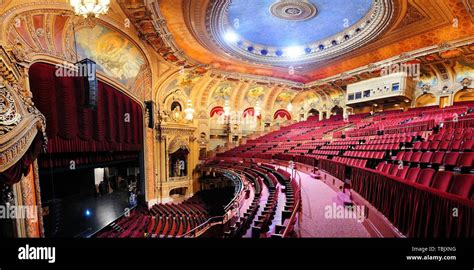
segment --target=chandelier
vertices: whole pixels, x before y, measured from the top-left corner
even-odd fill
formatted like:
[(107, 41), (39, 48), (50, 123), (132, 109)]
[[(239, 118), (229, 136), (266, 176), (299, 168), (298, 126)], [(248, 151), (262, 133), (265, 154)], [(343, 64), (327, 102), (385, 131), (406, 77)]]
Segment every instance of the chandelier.
[(99, 15), (107, 13), (110, 4), (110, 0), (70, 0), (70, 3), (74, 10), (77, 15), (81, 15), (85, 17), (98, 17)]

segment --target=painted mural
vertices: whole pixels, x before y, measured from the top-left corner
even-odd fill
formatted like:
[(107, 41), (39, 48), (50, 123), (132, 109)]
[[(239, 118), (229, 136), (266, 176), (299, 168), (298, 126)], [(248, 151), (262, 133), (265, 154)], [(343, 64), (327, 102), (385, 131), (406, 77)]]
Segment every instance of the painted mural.
[(433, 86), (437, 85), (438, 81), (438, 79), (435, 73), (430, 69), (422, 69), (419, 81), (418, 80), (417, 87), (420, 88), (425, 84), (428, 85)]
[(98, 24), (93, 27), (85, 27), (78, 30), (76, 34), (77, 46), (78, 55), (80, 59), (87, 58), (94, 60), (97, 64), (99, 71), (129, 87), (133, 84), (141, 68), (141, 66), (145, 64), (145, 60), (137, 47), (132, 42), (122, 35), (104, 26)]
[(292, 100), (295, 95), (296, 94), (292, 91), (286, 90), (282, 92), (277, 96), (275, 103), (282, 105), (283, 104), (287, 104)]
[(458, 62), (457, 61), (455, 65), (454, 68), (453, 68), (456, 74), (456, 82), (460, 82), (465, 78), (469, 78), (473, 79), (474, 77), (474, 64), (462, 61)]
[(223, 83), (218, 86), (212, 94), (212, 100), (215, 101), (223, 101), (227, 99), (229, 99), (233, 86), (229, 83)]
[(246, 100), (251, 104), (255, 103), (257, 101), (261, 101), (264, 95), (265, 89), (265, 88), (261, 86), (257, 86), (249, 89), (246, 96)]

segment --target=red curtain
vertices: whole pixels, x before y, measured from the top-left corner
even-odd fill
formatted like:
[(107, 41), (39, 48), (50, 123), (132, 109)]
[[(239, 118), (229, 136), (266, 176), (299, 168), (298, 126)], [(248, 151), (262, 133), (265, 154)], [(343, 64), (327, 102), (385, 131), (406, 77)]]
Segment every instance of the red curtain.
[[(84, 102), (83, 79), (78, 77), (55, 77), (56, 68), (52, 65), (41, 63), (34, 63), (29, 71), (31, 90), (33, 94), (33, 99), (37, 107), (46, 117), (48, 144), (47, 154), (43, 156), (50, 158), (51, 154), (70, 153), (88, 153), (93, 156), (98, 152), (138, 152), (142, 150), (143, 142), (142, 107), (129, 97), (107, 84), (100, 81), (98, 83), (98, 101), (97, 108), (93, 110), (83, 106)], [(90, 161), (100, 162), (100, 158), (90, 157)], [(61, 164), (64, 162), (56, 161), (53, 164)], [(51, 157), (56, 160), (59, 156)], [(111, 160), (108, 156), (105, 161)]]
[(41, 151), (43, 142), (43, 137), (41, 133), (39, 133), (34, 140), (27, 151), (19, 161), (14, 165), (5, 171), (0, 174), (0, 182), (11, 185), (16, 183), (21, 180), (22, 176), (28, 174), (31, 163), (36, 159), (38, 155)]

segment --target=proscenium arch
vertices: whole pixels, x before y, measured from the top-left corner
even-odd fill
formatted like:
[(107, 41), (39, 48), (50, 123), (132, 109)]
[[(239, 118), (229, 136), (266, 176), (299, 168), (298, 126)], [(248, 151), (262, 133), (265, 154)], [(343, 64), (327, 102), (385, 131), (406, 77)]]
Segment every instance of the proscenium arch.
[[(8, 36), (9, 32), (8, 29), (14, 24), (13, 20), (18, 17), (24, 15), (29, 12), (40, 11), (43, 13), (50, 11), (48, 14), (60, 16), (65, 14), (71, 17), (65, 24), (64, 28), (72, 27), (71, 24), (76, 15), (74, 13), (70, 8), (70, 5), (66, 3), (56, 3), (31, 3), (15, 6), (5, 12), (3, 16), (0, 17), (0, 25), (3, 25), (0, 29), (0, 36), (2, 40), (7, 41), (9, 40)], [(153, 68), (150, 61), (151, 57), (148, 49), (141, 43), (135, 42), (140, 39), (131, 30), (126, 32), (122, 26), (117, 24), (117, 22), (106, 16), (102, 16), (96, 19), (95, 23), (110, 29), (110, 30), (118, 33), (123, 36), (137, 48), (142, 56), (149, 71), (152, 72)], [(43, 52), (38, 52), (30, 53), (33, 59), (38, 55), (48, 56), (52, 58), (56, 58), (54, 56), (45, 51)], [(150, 83), (149, 87), (152, 88), (153, 83), (151, 75), (150, 77)], [(64, 63), (67, 59), (56, 57), (59, 59)], [(145, 96), (147, 91), (151, 91), (151, 89), (146, 89)], [(7, 12), (12, 10), (16, 12)], [(15, 46), (15, 44), (11, 44), (10, 45)], [(117, 83), (113, 84), (117, 86)]]

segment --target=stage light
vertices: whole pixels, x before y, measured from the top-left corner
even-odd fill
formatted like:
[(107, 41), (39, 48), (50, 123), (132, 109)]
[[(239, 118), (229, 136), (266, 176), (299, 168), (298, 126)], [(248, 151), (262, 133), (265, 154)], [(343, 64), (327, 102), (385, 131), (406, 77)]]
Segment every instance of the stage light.
[(233, 31), (227, 31), (224, 35), (224, 39), (228, 42), (234, 43), (238, 41), (239, 40), (239, 36)]
[(294, 47), (289, 47), (285, 49), (285, 53), (287, 57), (292, 57), (290, 58), (298, 57), (304, 54), (305, 53), (303, 48), (298, 46), (292, 46)]
[(92, 213), (91, 212), (88, 208), (85, 212), (85, 215), (86, 217), (90, 217)]

